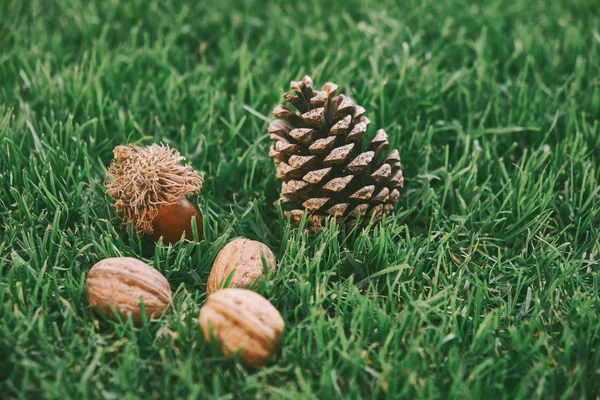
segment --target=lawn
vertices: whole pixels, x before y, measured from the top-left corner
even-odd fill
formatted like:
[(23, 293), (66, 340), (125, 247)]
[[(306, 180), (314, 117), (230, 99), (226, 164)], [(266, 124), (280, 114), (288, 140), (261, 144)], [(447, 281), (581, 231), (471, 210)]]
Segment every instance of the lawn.
[[(494, 398), (519, 399), (598, 398), (600, 389), (600, 11), (597, 0), (435, 1), (429, 0), (247, 1), (0, 0), (0, 397), (11, 398), (422, 398)], [(367, 110), (372, 129), (384, 128), (401, 155), (405, 184), (394, 212), (381, 223), (360, 231), (330, 223), (321, 233), (308, 234), (287, 222), (277, 201), (280, 187), (269, 150), (268, 121), (291, 81), (299, 79), (310, 73), (318, 87), (331, 80)], [(169, 246), (128, 234), (120, 227), (102, 183), (115, 146), (130, 143), (145, 145), (157, 141), (179, 149), (206, 178), (202, 193), (191, 199), (203, 211), (206, 241)], [(257, 289), (280, 311), (286, 323), (280, 351), (264, 368), (250, 370), (205, 342), (197, 321), (213, 259), (224, 245), (238, 235), (265, 242), (278, 257), (278, 274)], [(168, 278), (174, 294), (172, 310), (162, 318), (139, 327), (103, 320), (89, 308), (85, 291), (86, 274), (99, 259), (129, 255), (150, 263)]]

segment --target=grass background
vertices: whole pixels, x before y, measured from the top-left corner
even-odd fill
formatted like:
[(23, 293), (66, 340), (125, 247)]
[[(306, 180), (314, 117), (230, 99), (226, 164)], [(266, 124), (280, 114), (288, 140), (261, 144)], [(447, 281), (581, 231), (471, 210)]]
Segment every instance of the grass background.
[[(120, 0), (0, 0), (0, 393), (9, 398), (99, 398), (317, 398), (597, 398), (600, 388), (599, 256), (600, 244), (600, 9), (596, 0), (514, 1), (353, 0), (281, 2), (252, 0), (207, 2)], [(386, 128), (392, 145), (400, 150), (406, 183), (395, 213), (370, 230), (350, 232), (334, 225), (315, 236), (289, 226), (274, 203), (279, 187), (268, 152), (267, 121), (290, 81), (311, 74), (317, 85), (332, 79), (366, 109), (374, 127)], [(207, 178), (202, 195), (192, 199), (204, 211), (206, 241), (170, 247), (127, 236), (120, 228), (102, 184), (114, 146), (125, 143), (147, 144), (160, 141), (178, 148)], [(240, 235), (266, 242), (279, 259), (278, 275), (259, 289), (281, 312), (287, 324), (280, 353), (268, 366), (254, 371), (223, 357), (203, 340), (197, 321), (212, 260), (226, 242)], [(141, 328), (100, 320), (88, 307), (84, 287), (87, 272), (100, 258), (133, 255), (150, 263), (167, 276), (176, 295), (170, 314)]]

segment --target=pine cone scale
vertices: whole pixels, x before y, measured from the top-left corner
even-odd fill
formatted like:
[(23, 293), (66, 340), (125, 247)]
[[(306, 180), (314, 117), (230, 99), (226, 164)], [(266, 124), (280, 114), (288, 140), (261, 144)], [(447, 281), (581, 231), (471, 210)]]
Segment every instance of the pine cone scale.
[(326, 166), (336, 165), (344, 163), (350, 156), (355, 144), (350, 144), (335, 148), (328, 154), (323, 161), (323, 164)]
[(331, 172), (332, 168), (328, 167), (329, 168), (325, 168), (312, 171), (308, 172), (302, 179), (307, 182), (313, 184), (318, 184)]
[(310, 145), (309, 150), (313, 154), (326, 154), (330, 152), (334, 147), (336, 138), (335, 136), (331, 136), (326, 138), (316, 140), (313, 144)]

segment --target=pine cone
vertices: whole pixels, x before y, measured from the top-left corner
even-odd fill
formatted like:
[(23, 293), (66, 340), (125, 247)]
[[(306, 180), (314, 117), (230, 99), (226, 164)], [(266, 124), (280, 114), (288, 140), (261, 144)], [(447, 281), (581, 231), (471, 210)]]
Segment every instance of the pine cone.
[(345, 221), (351, 225), (355, 224), (359, 215), (363, 224), (369, 222), (372, 217), (378, 222), (384, 213), (389, 213), (399, 198), (399, 189), (404, 185), (398, 150), (385, 154), (389, 144), (384, 129), (377, 130), (369, 141), (363, 139), (370, 123), (363, 107), (354, 104), (351, 99), (341, 94), (336, 96), (337, 84), (327, 82), (320, 91), (314, 90), (312, 79), (307, 75), (302, 81), (292, 81), (290, 85), (293, 91), (285, 94), (284, 99), (296, 108), (296, 113), (283, 105), (278, 105), (272, 112), (277, 119), (271, 122), (268, 131), (274, 144), (268, 154), (277, 164), (277, 178), (282, 180), (281, 201), (291, 208), (285, 213), (298, 225), (306, 209), (309, 215), (307, 225), (307, 230), (316, 231), (322, 228), (327, 217), (332, 216), (340, 222)]

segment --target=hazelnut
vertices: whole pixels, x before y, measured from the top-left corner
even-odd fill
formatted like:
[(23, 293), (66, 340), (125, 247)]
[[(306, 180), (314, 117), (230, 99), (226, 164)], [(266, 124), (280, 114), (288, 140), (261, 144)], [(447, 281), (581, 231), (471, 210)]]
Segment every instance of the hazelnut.
[(244, 238), (238, 238), (227, 244), (218, 254), (213, 264), (212, 269), (207, 282), (207, 294), (209, 295), (223, 286), (231, 275), (228, 287), (235, 288), (246, 288), (259, 278), (264, 276), (263, 263), (263, 258), (268, 266), (274, 271), (276, 271), (276, 259), (273, 253), (265, 244), (252, 240)]
[(120, 257), (118, 258), (107, 258), (94, 265), (88, 274), (86, 282), (86, 289), (89, 302), (92, 308), (97, 312), (102, 312), (107, 317), (114, 320), (130, 315), (137, 326), (142, 323), (142, 312), (139, 301), (143, 301), (145, 315), (150, 319), (160, 316), (171, 302), (171, 290), (168, 282), (164, 276), (152, 267), (141, 261), (130, 257)]
[(105, 184), (108, 194), (113, 198), (115, 210), (125, 226), (132, 223), (136, 232), (141, 235), (147, 234), (156, 241), (162, 237), (168, 243), (173, 243), (183, 238), (193, 240), (191, 220), (194, 215), (198, 230), (199, 238), (203, 239), (202, 218), (197, 209), (186, 197), (200, 193), (203, 182), (202, 176), (191, 167), (181, 164), (185, 159), (178, 151), (167, 146), (154, 144), (143, 148), (134, 145), (118, 146), (114, 149), (114, 159), (109, 168)]
[(285, 324), (280, 314), (270, 302), (260, 295), (250, 290), (233, 288), (228, 288), (216, 292), (210, 296), (200, 311), (199, 321), (205, 338), (210, 343), (212, 336), (220, 343), (222, 352), (225, 356), (239, 351), (240, 358), (246, 365), (257, 367), (265, 364), (277, 349)]
[(166, 243), (174, 243), (183, 238), (191, 241), (193, 238), (192, 217), (194, 217), (199, 239), (203, 237), (203, 232), (202, 217), (194, 205), (188, 199), (183, 199), (176, 204), (160, 206), (157, 211), (157, 215), (152, 222), (153, 232), (149, 235), (153, 240), (157, 241), (162, 237)]

